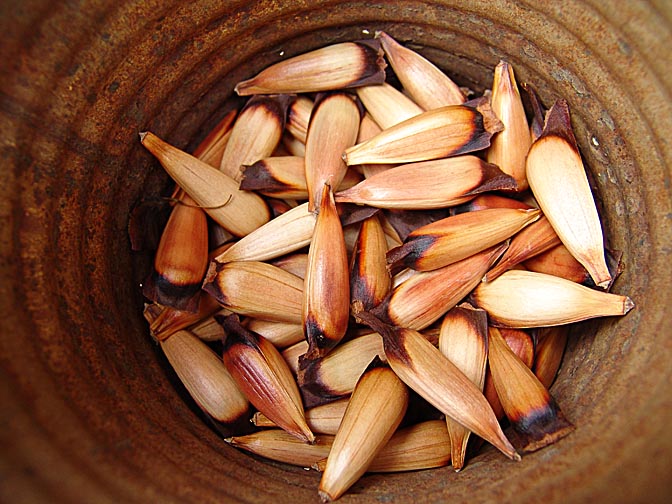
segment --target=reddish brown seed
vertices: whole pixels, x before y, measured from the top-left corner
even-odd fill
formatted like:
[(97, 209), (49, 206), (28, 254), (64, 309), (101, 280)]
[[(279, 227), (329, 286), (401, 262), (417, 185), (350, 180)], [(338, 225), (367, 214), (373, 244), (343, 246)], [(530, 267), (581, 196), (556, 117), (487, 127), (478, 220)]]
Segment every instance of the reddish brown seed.
[(196, 312), (192, 312), (177, 310), (173, 308), (154, 304), (146, 306), (144, 314), (150, 325), (150, 333), (153, 338), (159, 341), (167, 338), (178, 330), (186, 328), (209, 317), (222, 308), (217, 301), (217, 300), (208, 294), (200, 295), (198, 309)]
[(403, 327), (420, 330), (429, 326), (459, 302), (478, 285), (487, 270), (506, 248), (506, 244), (493, 247), (457, 262), (432, 271), (417, 273), (398, 285), (382, 303), (372, 310), (375, 315), (384, 320)]
[(294, 138), (305, 144), (309, 122), (313, 107), (313, 100), (303, 95), (299, 95), (290, 105), (287, 112), (286, 129)]
[(302, 467), (308, 468), (320, 460), (328, 456), (333, 443), (333, 435), (316, 435), (314, 442), (310, 444), (280, 429), (276, 428), (261, 430), (250, 434), (225, 438), (226, 442), (235, 447), (271, 460)]
[(418, 228), (410, 233), (402, 246), (391, 250), (386, 254), (389, 266), (409, 267), (421, 271), (431, 271), (461, 260), (506, 240), (526, 226), (539, 218), (540, 213), (537, 209), (526, 210), (502, 208), (493, 208), (451, 216)]
[(291, 371), (277, 349), (263, 337), (246, 329), (241, 325), (237, 315), (218, 317), (217, 321), (222, 325), (227, 335), (223, 345), (223, 359), (224, 363), (240, 388), (252, 404), (285, 431), (311, 444), (315, 438), (306, 423), (300, 394)]
[(393, 472), (418, 470), (446, 466), (450, 460), (450, 439), (444, 422), (440, 420), (429, 420), (397, 430), (390, 440), (377, 455), (369, 466), (368, 472)]
[(369, 114), (370, 114), (381, 129), (386, 129), (423, 112), (423, 108), (418, 105), (410, 98), (389, 84), (384, 82), (384, 84), (359, 87), (356, 91), (358, 96)]
[(192, 199), (185, 195), (174, 207), (162, 235), (154, 260), (152, 272), (143, 284), (143, 295), (160, 304), (184, 311), (197, 311), (200, 297), (200, 286), (208, 264), (208, 231), (206, 214), (196, 204)]
[(523, 229), (513, 237), (507, 250), (499, 261), (491, 270), (487, 272), (484, 281), (492, 281), (505, 271), (528, 259), (547, 251), (560, 244), (560, 239), (548, 220), (542, 215), (537, 221), (532, 223)]
[(362, 312), (357, 315), (360, 320), (379, 333), (383, 337), (385, 353), (389, 364), (401, 380), (439, 410), (494, 445), (508, 457), (514, 460), (520, 460), (519, 456), (506, 438), (490, 406), (479, 389), (434, 346), (417, 331), (387, 324), (381, 321), (370, 312)]
[(383, 354), (383, 344), (379, 334), (371, 333), (356, 337), (339, 345), (324, 357), (306, 362), (297, 372), (297, 381), (302, 391), (306, 406), (310, 407), (350, 395), (357, 381), (367, 366), (375, 356)]
[[(361, 143), (380, 133), (383, 129), (375, 122), (370, 113), (365, 112), (360, 123), (360, 126), (356, 143)], [(365, 178), (368, 178), (381, 171), (383, 171), (393, 166), (389, 164), (363, 164), (353, 167), (360, 171)]]
[(301, 278), (304, 279), (308, 263), (308, 253), (298, 252), (296, 253), (292, 253), (280, 257), (271, 261), (273, 265), (281, 268)]
[(216, 299), (224, 307), (236, 313), (271, 321), (285, 322), (297, 324), (301, 323), (301, 311), (304, 281), (290, 273), (272, 265), (257, 261), (236, 261), (221, 265), (213, 262), (204, 281), (203, 289)]
[(472, 155), (465, 155), (449, 158), (411, 163), (389, 168), (375, 174), (348, 189), (336, 193), (337, 202), (347, 202), (387, 209), (404, 209), (419, 210), (440, 209), (461, 204), (483, 192), (514, 187), (515, 181), (496, 167)]
[(291, 346), (303, 340), (303, 329), (301, 325), (297, 323), (270, 321), (254, 318), (247, 318), (244, 325), (247, 329), (262, 336), (278, 348), (283, 348)]
[(187, 331), (182, 330), (176, 332), (169, 338), (160, 342), (161, 347), (171, 365), (191, 396), (201, 408), (216, 420), (225, 424), (236, 424), (249, 414), (249, 405), (247, 400), (223, 363), (221, 358), (197, 337)]
[(315, 227), (315, 216), (308, 209), (308, 204), (304, 203), (287, 211), (258, 228), (231, 245), (227, 250), (215, 256), (214, 261), (220, 264), (236, 261), (264, 261), (280, 257), (286, 254), (297, 251), (310, 243)]
[(476, 305), (488, 311), (490, 323), (497, 326), (521, 328), (539, 327), (566, 324), (597, 317), (626, 315), (635, 305), (629, 297), (610, 293), (594, 289), (551, 275), (527, 271), (509, 270), (491, 282), (483, 282), (472, 292), (470, 297)]
[(492, 193), (484, 193), (476, 196), (468, 202), (455, 208), (455, 213), (461, 213), (492, 208), (505, 208), (528, 209), (533, 207), (523, 201)]
[(554, 275), (574, 282), (584, 284), (590, 280), (590, 275), (583, 265), (580, 264), (563, 244), (559, 244), (554, 247), (540, 254), (525, 260), (522, 264), (530, 271)]
[(140, 136), (142, 144), (160, 161), (164, 169), (216, 222), (236, 236), (243, 236), (269, 221), (270, 214), (265, 202), (256, 194), (240, 190), (236, 181), (208, 164), (184, 152), (165, 142), (150, 132), (142, 132)]
[[(269, 197), (294, 200), (304, 200), (308, 198), (308, 192), (305, 174), (305, 161), (303, 157), (297, 156), (280, 156), (262, 159), (249, 166), (245, 166), (243, 172), (243, 178), (240, 185), (240, 189), (257, 191)], [(337, 190), (345, 190), (357, 184), (363, 178), (354, 170), (347, 170)]]
[[(441, 324), (439, 338), (439, 349), (479, 390), (483, 390), (487, 360), (488, 347), (487, 340), (487, 312), (477, 309), (466, 302), (451, 309), (444, 317)], [(457, 472), (464, 466), (467, 447), (470, 436), (470, 431), (450, 417), (446, 417), (446, 423), (451, 442), (451, 458), (453, 467)]]
[(211, 131), (193, 152), (193, 155), (199, 159), (214, 167), (219, 167), (223, 153), (228, 142), (232, 127), (239, 111), (231, 109)]
[(517, 432), (522, 452), (535, 451), (557, 441), (574, 430), (574, 426), (566, 419), (555, 401), (529, 368), (522, 362), (508, 346), (497, 328), (491, 327), (489, 331), (489, 362), (494, 384), (507, 417)]
[(532, 338), (529, 333), (521, 329), (503, 328), (498, 328), (500, 334), (514, 354), (529, 368), (531, 369), (533, 365), (535, 352), (534, 343)]
[(535, 357), (533, 371), (541, 383), (548, 389), (553, 382), (559, 369), (568, 339), (569, 330), (569, 326), (552, 326), (554, 327), (541, 328), (536, 331), (537, 338), (535, 352)]
[[(522, 342), (524, 338), (530, 339), (526, 334), (523, 338), (507, 331), (502, 331), (503, 328), (499, 328), (502, 335), (507, 334), (505, 340), (513, 352), (529, 367), (533, 366), (534, 354), (532, 340)], [(491, 372), (488, 365), (486, 372), (484, 390), (484, 395), (492, 407), (499, 421), (503, 419), (505, 414), (494, 385)]]
[(487, 161), (497, 165), (506, 173), (514, 177), (517, 183), (517, 191), (524, 191), (528, 186), (525, 162), (531, 144), (531, 140), (526, 115), (515, 78), (512, 66), (501, 60), (494, 70), (491, 101), (493, 111), (504, 125), (504, 129), (500, 132), (493, 136), (491, 144), (486, 153)]
[(305, 356), (306, 359), (314, 359), (327, 354), (343, 337), (347, 329), (349, 317), (349, 276), (348, 259), (343, 232), (330, 187), (326, 184), (323, 189), (322, 201), (309, 251), (308, 265), (306, 273), (303, 299), (302, 318), (305, 337), (309, 344), (309, 349)]
[(241, 111), (232, 129), (230, 137), (220, 163), (220, 170), (235, 180), (240, 181), (242, 177), (242, 168), (264, 158), (271, 156), (280, 141), (285, 124), (287, 109), (295, 97), (287, 95), (252, 96)]
[(391, 287), (391, 278), (386, 263), (387, 241), (381, 224), (376, 214), (362, 222), (353, 253), (350, 271), (350, 303), (360, 302), (363, 308), (368, 310), (379, 304), (389, 292)]

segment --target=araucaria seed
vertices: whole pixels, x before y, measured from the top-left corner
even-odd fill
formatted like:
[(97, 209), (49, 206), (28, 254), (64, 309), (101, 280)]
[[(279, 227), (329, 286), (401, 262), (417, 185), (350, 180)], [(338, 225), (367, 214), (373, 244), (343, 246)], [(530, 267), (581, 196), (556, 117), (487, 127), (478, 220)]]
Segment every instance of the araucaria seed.
[(349, 316), (349, 276), (348, 259), (341, 225), (334, 201), (330, 186), (324, 185), (322, 195), (322, 201), (310, 247), (303, 301), (302, 317), (305, 337), (309, 344), (309, 349), (304, 358), (313, 359), (325, 355), (343, 338), (347, 329)]
[(357, 383), (333, 443), (319, 486), (319, 493), (323, 502), (330, 502), (340, 497), (357, 479), (364, 474), (376, 455), (392, 436), (403, 418), (407, 408), (409, 399), (408, 389), (391, 369), (375, 357)]
[(417, 331), (387, 324), (368, 312), (362, 312), (357, 315), (360, 320), (379, 333), (383, 337), (385, 353), (388, 363), (401, 380), (439, 410), (449, 416), (474, 433), (491, 443), (512, 460), (521, 460), (519, 456), (506, 438), (490, 406), (480, 390), (453, 364), (433, 345)]
[(629, 297), (596, 290), (561, 278), (546, 274), (524, 271), (509, 270), (493, 281), (481, 283), (471, 295), (474, 303), (488, 312), (491, 323), (508, 327), (527, 328), (566, 324), (596, 317), (625, 315), (635, 305)]
[(352, 96), (346, 93), (333, 93), (319, 96), (315, 103), (308, 128), (305, 157), (305, 176), (308, 192), (309, 210), (313, 212), (319, 211), (323, 189), (326, 183), (333, 188), (338, 188), (342, 181), (348, 168), (342, 158), (342, 151), (355, 144), (361, 119), (360, 110)]
[(237, 84), (235, 90), (239, 95), (314, 92), (341, 89), (384, 82), (386, 65), (380, 45), (377, 41), (366, 40), (362, 41), (338, 43), (298, 55), (270, 66), (252, 78)]
[[(543, 133), (530, 148), (526, 164), (528, 182), (541, 208), (563, 243), (577, 260), (586, 267), (597, 286), (604, 287), (608, 286), (611, 280), (611, 275), (606, 264), (601, 224), (582, 161), (571, 126), (568, 106), (565, 100), (558, 100), (548, 112)], [(562, 198), (558, 194), (558, 188), (562, 188)]]
[(309, 443), (314, 441), (315, 437), (306, 423), (301, 397), (293, 376), (288, 366), (276, 348), (261, 336), (245, 329), (240, 323), (237, 315), (216, 318), (228, 336), (224, 339), (223, 353), (223, 361), (243, 392), (253, 405), (285, 431)]
[(488, 162), (498, 165), (504, 172), (513, 176), (517, 183), (517, 191), (523, 191), (529, 186), (526, 177), (525, 161), (531, 144), (531, 139), (525, 112), (511, 65), (501, 60), (495, 69), (491, 101), (493, 111), (504, 125), (504, 129), (500, 132), (493, 136), (490, 147), (486, 150), (486, 158)]
[(497, 328), (491, 327), (489, 331), (489, 364), (496, 390), (506, 414), (520, 438), (521, 450), (525, 452), (535, 451), (562, 438), (574, 430), (574, 426), (565, 418), (557, 404), (546, 389), (527, 366), (516, 356), (506, 343)]

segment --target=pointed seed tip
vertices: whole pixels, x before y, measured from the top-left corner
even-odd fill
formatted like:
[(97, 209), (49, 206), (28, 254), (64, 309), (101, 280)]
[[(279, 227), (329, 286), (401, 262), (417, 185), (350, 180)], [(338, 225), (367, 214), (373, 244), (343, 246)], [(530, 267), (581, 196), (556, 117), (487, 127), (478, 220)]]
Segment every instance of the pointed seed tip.
[(141, 131), (143, 132), (139, 132), (139, 135), (141, 143), (143, 142), (145, 138), (149, 133), (149, 131)]
[(629, 311), (635, 307), (635, 303), (633, 302), (631, 298), (626, 296), (626, 298), (624, 304), (624, 314), (628, 313)]

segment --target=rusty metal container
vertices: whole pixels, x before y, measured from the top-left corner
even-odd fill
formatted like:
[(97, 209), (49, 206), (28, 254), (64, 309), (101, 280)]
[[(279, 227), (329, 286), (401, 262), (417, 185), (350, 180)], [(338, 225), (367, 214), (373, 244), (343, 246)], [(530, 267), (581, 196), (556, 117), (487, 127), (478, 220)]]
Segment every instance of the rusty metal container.
[(338, 41), (367, 37), (380, 28), (423, 53), (450, 73), (458, 83), (481, 91), (490, 85), (493, 66), (503, 57), (514, 65), (519, 80), (534, 83), (546, 105), (559, 96), (569, 100), (577, 138), (592, 178), (610, 247), (623, 252), (626, 269), (613, 289), (630, 295), (638, 306), (626, 317), (582, 324), (572, 339), (553, 393), (578, 429), (556, 445), (527, 456), (517, 465), (488, 448), (457, 475), (449, 468), (405, 474), (365, 476), (342, 502), (663, 502), (672, 490), (672, 396), (671, 319), (672, 203), (670, 178), (672, 115), (672, 4), (663, 0), (550, 2), (447, 0), (392, 2), (386, 0), (285, 2), (271, 1), (9, 1), (0, 4), (0, 405), (0, 500), (7, 502), (139, 502), (317, 502), (317, 476), (301, 469), (259, 460), (227, 447), (183, 396), (142, 321), (138, 263), (127, 241), (128, 213), (141, 196), (158, 196), (169, 181), (138, 140), (137, 133), (148, 128), (180, 147), (191, 148), (219, 119), (235, 83), (283, 57)]

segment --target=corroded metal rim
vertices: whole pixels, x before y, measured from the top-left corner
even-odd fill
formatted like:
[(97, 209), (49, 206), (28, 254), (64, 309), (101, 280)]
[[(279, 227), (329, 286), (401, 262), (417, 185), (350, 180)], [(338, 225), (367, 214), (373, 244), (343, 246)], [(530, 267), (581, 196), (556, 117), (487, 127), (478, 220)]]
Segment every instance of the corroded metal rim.
[(440, 63), (459, 83), (480, 90), (488, 86), (492, 68), (501, 57), (513, 64), (519, 81), (534, 83), (546, 104), (561, 96), (568, 99), (580, 146), (590, 169), (611, 247), (623, 251), (628, 268), (614, 288), (633, 297), (638, 307), (625, 318), (586, 325), (573, 343), (553, 392), (578, 430), (562, 442), (514, 464), (488, 449), (457, 476), (449, 468), (421, 473), (367, 476), (352, 488), (353, 499), (428, 502), (445, 500), (547, 502), (662, 500), (671, 468), (670, 403), (670, 256), (672, 252), (671, 147), (666, 135), (672, 128), (672, 81), (669, 73), (672, 38), (672, 10), (666, 2), (386, 2), (209, 2), (111, 2), (81, 5), (37, 1), (7, 2), (0, 7), (0, 137), (2, 157), (0, 211), (0, 289), (3, 336), (0, 340), (0, 393), (3, 415), (0, 497), (16, 501), (151, 502), (316, 501), (316, 475), (282, 465), (260, 462), (225, 446), (173, 389), (172, 376), (145, 332), (134, 262), (126, 237), (127, 214), (141, 194), (157, 195), (165, 188), (166, 177), (137, 141), (138, 130), (150, 129), (183, 148), (192, 147), (222, 115), (235, 83), (282, 57), (336, 41), (370, 36), (381, 28)]

